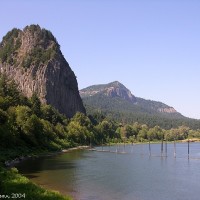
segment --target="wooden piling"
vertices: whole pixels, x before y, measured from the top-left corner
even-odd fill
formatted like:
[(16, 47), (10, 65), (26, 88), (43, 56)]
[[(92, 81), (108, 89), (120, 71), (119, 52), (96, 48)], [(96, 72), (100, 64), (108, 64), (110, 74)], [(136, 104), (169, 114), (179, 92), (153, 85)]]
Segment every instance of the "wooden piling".
[(167, 158), (167, 138), (165, 141), (165, 155)]
[(162, 138), (161, 145), (161, 157), (163, 157), (163, 140)]
[(91, 136), (90, 139), (90, 150), (92, 147)]
[(176, 158), (176, 143), (174, 138), (174, 158)]
[(149, 140), (149, 156), (151, 156), (151, 150), (150, 139)]
[(124, 141), (124, 145), (123, 152), (125, 152), (125, 138)]
[(188, 158), (189, 160), (190, 148), (190, 142), (188, 137)]

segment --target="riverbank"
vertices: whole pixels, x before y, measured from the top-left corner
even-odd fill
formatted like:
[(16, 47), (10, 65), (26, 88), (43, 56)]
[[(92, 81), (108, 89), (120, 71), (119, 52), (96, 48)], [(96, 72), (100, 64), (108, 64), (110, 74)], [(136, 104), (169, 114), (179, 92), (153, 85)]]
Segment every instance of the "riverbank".
[(72, 198), (71, 197), (62, 195), (58, 192), (50, 190), (45, 189), (40, 186), (37, 185), (32, 182), (27, 178), (18, 173), (18, 171), (16, 168), (6, 169), (2, 167), (0, 167), (0, 198), (7, 199), (11, 198), (14, 199), (21, 198), (29, 200), (72, 200)]
[[(189, 142), (200, 142), (200, 139), (198, 138), (189, 138)], [(188, 139), (184, 139), (186, 140), (181, 140), (181, 142), (188, 142)]]
[(69, 149), (64, 149), (60, 151), (51, 151), (39, 149), (28, 149), (24, 148), (14, 149), (0, 149), (0, 163), (4, 163), (2, 164), (6, 167), (12, 167), (21, 162), (24, 160), (35, 157), (36, 158), (42, 156), (48, 156), (55, 155), (61, 153), (66, 153), (75, 150), (89, 149), (91, 147), (87, 146), (76, 146), (78, 147), (67, 148)]
[[(122, 145), (126, 144), (125, 145), (129, 144), (134, 145), (147, 144), (150, 142), (147, 140), (142, 142), (136, 141), (133, 142), (127, 141), (124, 143), (125, 142), (111, 143), (103, 144), (103, 146), (109, 146)], [(189, 142), (198, 142), (196, 143), (200, 142), (200, 138), (189, 138)], [(176, 143), (184, 143), (188, 142), (188, 139), (183, 139), (185, 140), (175, 140)], [(162, 142), (163, 141), (159, 140), (153, 140), (155, 141), (150, 141), (151, 144), (158, 144)], [(164, 140), (163, 142), (166, 143), (164, 142), (170, 143), (174, 143), (173, 139), (172, 141)]]
[(45, 149), (37, 148), (19, 147), (17, 148), (0, 148), (0, 164), (3, 166), (8, 167), (12, 167), (13, 165), (18, 163), (25, 159), (32, 157), (35, 157), (42, 154), (46, 154), (52, 151), (49, 151)]
[(78, 146), (76, 147), (75, 147), (67, 149), (62, 150), (61, 152), (64, 153), (76, 150), (80, 150), (92, 148), (89, 146)]
[(66, 149), (59, 151), (49, 151), (41, 149), (30, 149), (23, 147), (25, 148), (11, 149), (0, 149), (0, 198), (25, 198), (29, 200), (33, 200), (37, 199), (42, 200), (72, 200), (72, 198), (71, 197), (62, 195), (58, 192), (46, 189), (30, 181), (29, 179), (22, 175), (18, 173), (18, 169), (12, 167), (16, 165), (16, 164), (23, 161), (24, 160), (29, 159), (33, 157), (48, 156), (55, 155), (61, 153), (65, 153), (76, 150), (87, 149), (90, 147), (88, 146), (76, 146), (78, 147), (74, 147), (67, 149)]

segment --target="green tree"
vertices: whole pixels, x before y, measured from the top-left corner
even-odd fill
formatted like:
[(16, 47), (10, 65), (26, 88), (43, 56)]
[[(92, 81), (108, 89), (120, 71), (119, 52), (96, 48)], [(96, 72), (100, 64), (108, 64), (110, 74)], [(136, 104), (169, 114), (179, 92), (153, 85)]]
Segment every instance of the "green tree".
[(83, 144), (87, 144), (87, 146), (90, 142), (91, 137), (94, 137), (93, 132), (93, 127), (91, 122), (88, 117), (83, 114), (78, 112), (75, 115), (70, 121), (67, 127), (68, 137), (71, 141), (76, 143)]
[(136, 133), (132, 126), (130, 125), (126, 125), (125, 128), (126, 137), (128, 138), (132, 136), (135, 136), (136, 134)]
[(139, 129), (138, 138), (139, 140), (143, 139), (144, 140), (148, 139), (147, 132), (148, 134), (148, 129), (147, 125), (142, 125), (140, 131)]
[[(30, 116), (25, 122), (23, 129), (23, 133), (27, 136), (28, 136), (28, 141), (33, 144), (35, 145), (42, 144), (43, 144), (44, 135), (43, 132), (43, 126), (39, 118), (34, 114)], [(26, 138), (27, 140), (27, 137)]]
[(66, 118), (58, 112), (55, 108), (50, 105), (42, 105), (41, 108), (41, 118), (42, 118), (49, 121), (54, 125), (58, 124), (56, 123), (62, 123), (60, 124), (65, 123), (62, 121)]
[(121, 127), (119, 127), (113, 122), (109, 120), (110, 121), (106, 120), (104, 120), (98, 124), (95, 129), (96, 129), (97, 135), (96, 133), (99, 142), (103, 141), (106, 142), (108, 137), (110, 139), (117, 138), (121, 138)]
[(34, 114), (38, 116), (39, 118), (41, 115), (41, 104), (40, 100), (37, 95), (38, 94), (34, 93), (33, 94), (31, 98), (31, 108)]
[[(32, 112), (30, 108), (26, 106), (17, 106), (16, 109), (16, 125), (18, 126), (18, 130), (22, 139), (30, 145), (37, 145), (37, 142), (35, 136), (32, 131), (32, 129), (34, 129), (33, 124), (31, 122), (32, 120), (31, 115), (32, 117)], [(37, 129), (37, 125), (35, 123), (34, 125), (36, 125), (35, 129)]]
[(141, 125), (137, 122), (135, 122), (132, 127), (133, 127), (133, 130), (135, 134), (133, 134), (137, 137), (138, 134), (141, 129)]
[(164, 139), (164, 137), (163, 130), (158, 126), (153, 127), (155, 128), (150, 128), (148, 132), (147, 133), (147, 138), (151, 140), (159, 140)]
[(2, 110), (1, 108), (0, 111), (0, 125), (2, 125), (6, 123), (8, 119), (8, 117), (7, 113)]

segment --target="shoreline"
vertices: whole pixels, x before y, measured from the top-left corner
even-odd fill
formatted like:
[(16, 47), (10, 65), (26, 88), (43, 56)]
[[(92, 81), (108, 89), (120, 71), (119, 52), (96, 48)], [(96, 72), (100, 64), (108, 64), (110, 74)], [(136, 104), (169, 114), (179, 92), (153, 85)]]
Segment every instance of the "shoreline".
[(5, 160), (3, 163), (6, 168), (10, 168), (15, 167), (15, 165), (19, 163), (24, 161), (25, 160), (33, 158), (38, 158), (44, 156), (52, 156), (57, 154), (70, 152), (76, 150), (90, 149), (90, 146), (76, 146), (78, 147), (73, 147), (68, 149), (64, 149), (60, 151), (53, 151), (45, 152), (34, 155), (25, 155), (19, 156), (11, 160)]
[[(4, 165), (7, 169), (8, 171), (11, 170), (13, 169), (11, 168), (16, 166), (15, 165), (28, 159), (35, 158), (52, 156), (60, 154), (67, 153), (78, 150), (90, 149), (89, 150), (93, 148), (89, 146), (77, 146), (71, 148), (65, 149), (58, 151), (50, 152), (52, 151), (47, 152), (39, 153), (35, 155), (29, 155), (16, 157), (15, 159), (5, 161)], [(56, 191), (48, 187), (45, 187), (39, 184), (35, 183), (33, 183), (39, 187), (44, 188), (44, 190), (50, 191), (51, 192)], [(74, 199), (70, 194), (65, 194), (61, 192), (63, 191), (57, 191), (58, 193), (64, 197), (67, 195)], [(136, 142), (138, 143), (133, 143), (133, 144), (133, 145), (148, 144), (148, 142)], [(180, 140), (176, 141), (178, 143), (187, 143), (188, 141), (188, 139), (184, 140)], [(189, 139), (190, 142), (194, 142), (196, 143), (200, 142), (200, 140), (197, 140), (196, 138), (194, 139)], [(161, 141), (151, 141), (151, 143), (161, 143)], [(20, 173), (18, 174), (22, 177), (25, 177), (25, 176)], [(131, 142), (125, 143), (127, 145), (127, 144), (131, 145), (132, 144)], [(166, 141), (169, 143), (173, 143), (173, 141)], [(124, 143), (118, 143), (118, 145), (123, 145)], [(116, 145), (115, 143), (112, 143), (111, 146)], [(110, 144), (105, 144), (102, 146), (107, 146)], [(29, 181), (31, 182), (31, 179), (30, 179), (26, 177)], [(8, 166), (5, 165), (8, 164)]]
[(74, 147), (67, 149), (65, 149), (61, 150), (61, 153), (65, 153), (70, 152), (76, 150), (90, 149), (92, 147), (88, 146), (76, 146), (78, 147)]
[[(0, 163), (0, 177), (2, 172), (2, 171), (7, 174), (4, 178), (6, 182), (10, 181), (10, 176), (12, 176), (11, 180), (15, 179), (20, 185), (21, 181), (22, 181), (27, 183), (28, 185), (27, 190), (21, 189), (23, 194), (26, 194), (32, 196), (32, 188), (34, 188), (33, 191), (39, 191), (39, 193), (42, 193), (47, 196), (52, 196), (52, 199), (65, 200), (70, 200), (75, 199), (69, 194), (63, 194), (62, 192), (58, 191), (52, 189), (47, 187), (43, 187), (42, 185), (34, 183), (28, 178), (23, 175), (24, 174), (18, 173), (16, 166), (17, 164), (31, 158), (37, 158), (45, 156), (45, 157), (52, 156), (60, 154), (67, 153), (77, 150), (82, 150), (92, 148), (89, 146), (77, 146), (71, 148), (65, 149), (58, 151), (51, 152), (51, 151), (37, 153), (34, 155), (30, 155), (34, 153), (32, 152), (31, 151), (29, 155), (22, 155), (18, 156), (14, 159), (6, 160)], [(0, 183), (1, 185), (1, 181), (0, 179)]]
[[(34, 153), (34, 155), (31, 155), (33, 152), (28, 155), (22, 155), (18, 156), (13, 159), (9, 159), (2, 162), (2, 165), (3, 163), (4, 167), (9, 168), (13, 167), (17, 164), (25, 160), (32, 158), (37, 158), (43, 156), (52, 156), (57, 154), (70, 152), (76, 150), (92, 149), (92, 147), (84, 145), (83, 146), (79, 146), (73, 147), (67, 149), (63, 149), (59, 151), (46, 151), (38, 153)], [(107, 146), (122, 145), (132, 144), (133, 145), (146, 144), (150, 143), (148, 141), (143, 141), (145, 142), (128, 142), (122, 143), (124, 142), (117, 143), (103, 144), (103, 146)], [(200, 139), (198, 138), (190, 138), (189, 141), (191, 143), (196, 143), (200, 142)], [(184, 139), (186, 140), (177, 140), (174, 142), (179, 143), (187, 143), (188, 141), (188, 139)], [(162, 142), (160, 141), (151, 141), (150, 140), (151, 144), (157, 144)], [(172, 143), (175, 141), (167, 141), (167, 143)], [(97, 146), (101, 147), (101, 145), (99, 145)]]

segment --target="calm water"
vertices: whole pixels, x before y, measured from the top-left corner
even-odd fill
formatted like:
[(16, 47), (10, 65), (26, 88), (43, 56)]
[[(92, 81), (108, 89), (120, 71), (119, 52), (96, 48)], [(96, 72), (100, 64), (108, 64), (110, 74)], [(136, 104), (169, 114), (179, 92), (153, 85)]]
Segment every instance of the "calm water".
[[(173, 144), (168, 144), (167, 149), (167, 157), (160, 157), (161, 148), (161, 144), (151, 144), (151, 156), (149, 156), (149, 145), (126, 145), (124, 150), (123, 145), (118, 147), (118, 151), (128, 153), (114, 153), (117, 147), (104, 147), (103, 150), (110, 150), (114, 152), (101, 152), (84, 150), (82, 151), (75, 151), (50, 157), (26, 160), (17, 166), (20, 172), (32, 179), (35, 182), (45, 187), (57, 190), (65, 194), (69, 194), (77, 200), (170, 200), (200, 200), (200, 143), (190, 143), (190, 158), (188, 161), (187, 152), (187, 143), (183, 144), (176, 144), (176, 158), (174, 158), (174, 148)], [(165, 147), (163, 155), (165, 154)], [(103, 148), (96, 148), (100, 150)]]

